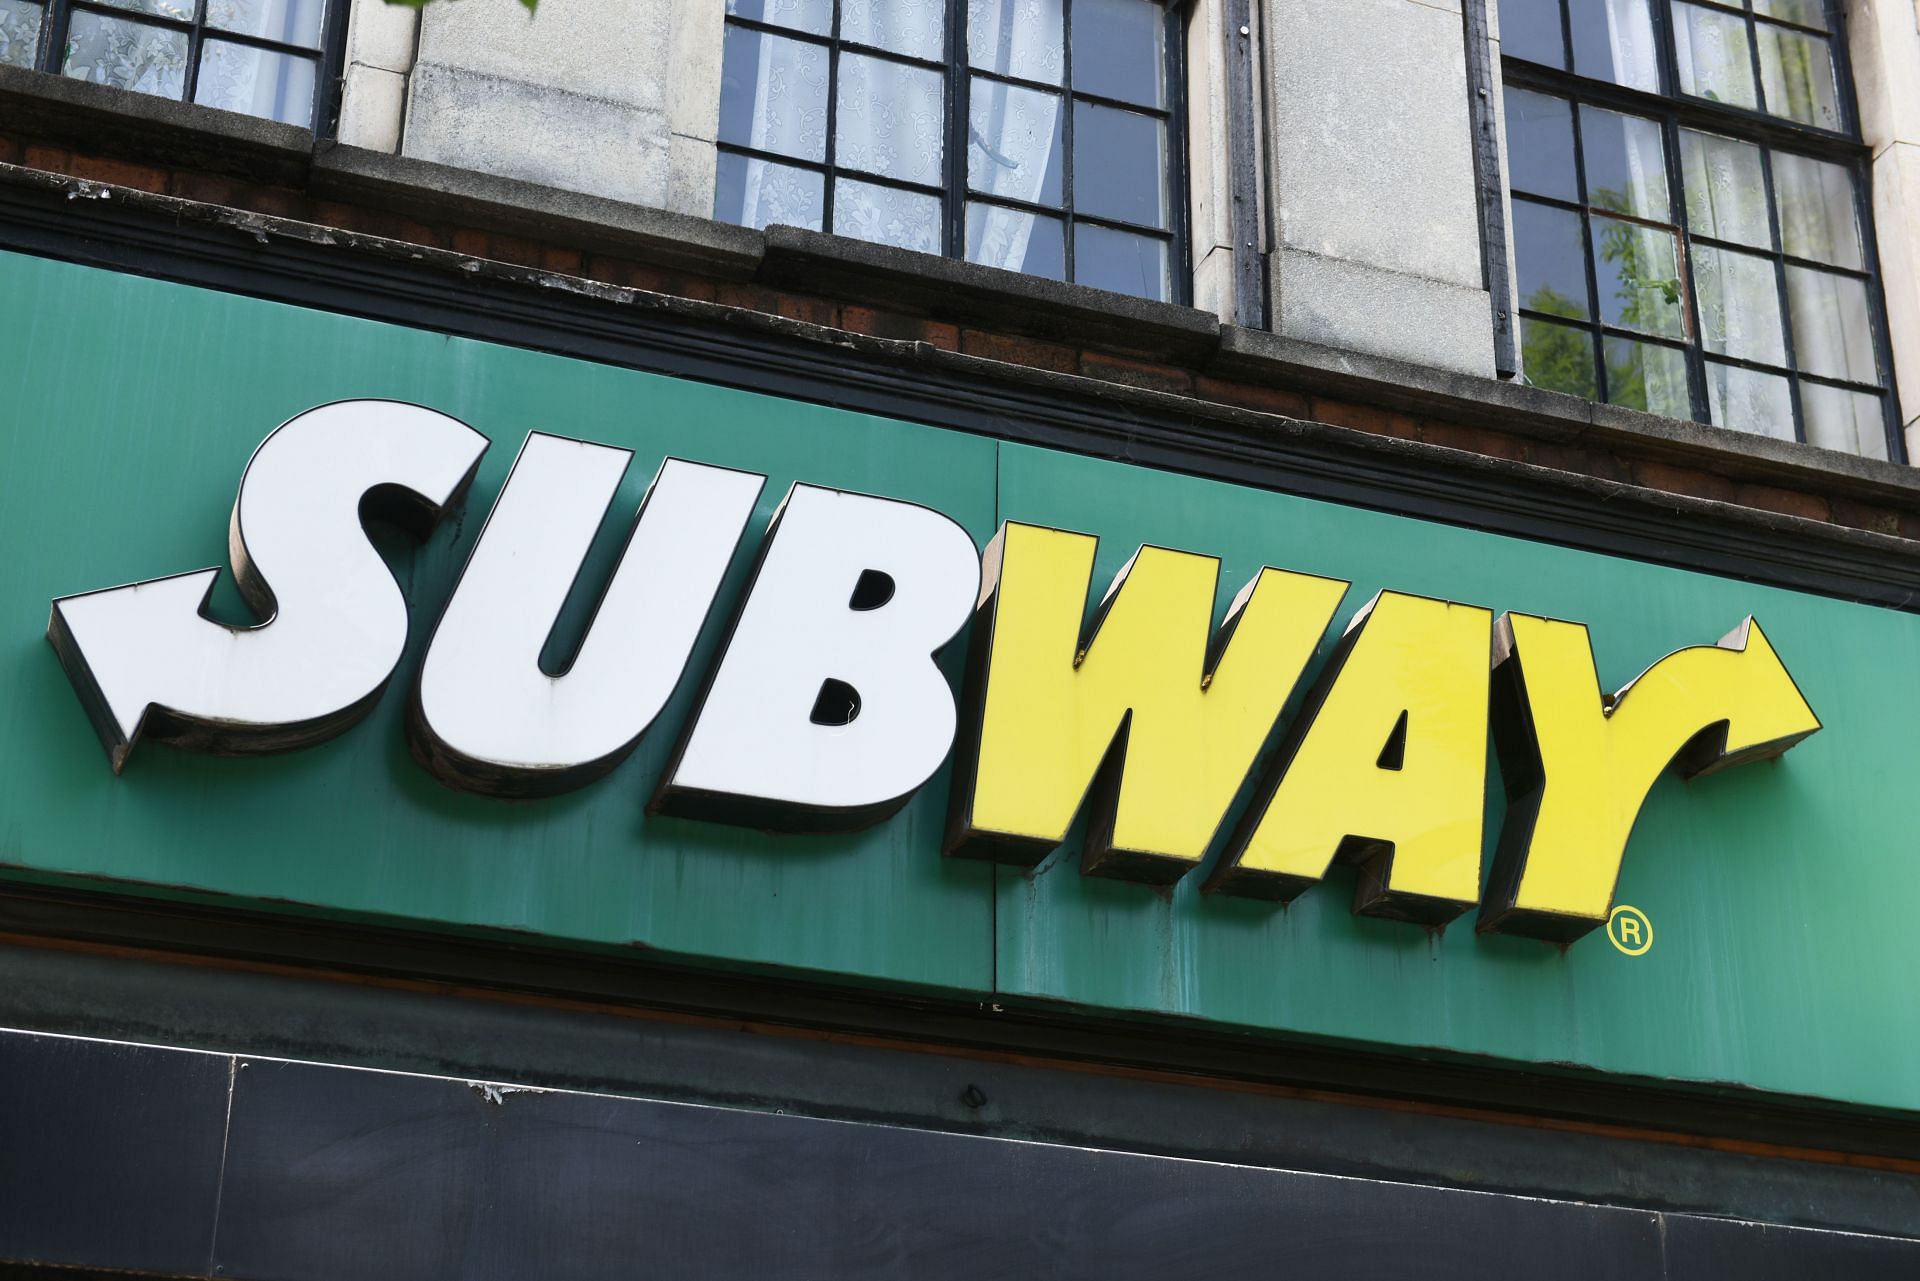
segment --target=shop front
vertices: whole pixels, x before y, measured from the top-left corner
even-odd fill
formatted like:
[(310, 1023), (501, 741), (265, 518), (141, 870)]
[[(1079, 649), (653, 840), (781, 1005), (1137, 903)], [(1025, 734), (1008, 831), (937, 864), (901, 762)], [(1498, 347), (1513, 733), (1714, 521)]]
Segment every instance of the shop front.
[(1530, 468), (1027, 372), (896, 341), (847, 341), (697, 303), (651, 306), (355, 256), (317, 272), (293, 245), (224, 276), (218, 236), (152, 253), (106, 223), (98, 244), (14, 237), (0, 261), (4, 677), (0, 677), (0, 853), (9, 1027), (0, 1046), (0, 1256), (16, 1267), (233, 1277), (1218, 1275), (1907, 1276), (1920, 1264), (1920, 1027), (1906, 990), (1920, 960), (1907, 784), (1920, 705), (1911, 582), (1848, 549)]

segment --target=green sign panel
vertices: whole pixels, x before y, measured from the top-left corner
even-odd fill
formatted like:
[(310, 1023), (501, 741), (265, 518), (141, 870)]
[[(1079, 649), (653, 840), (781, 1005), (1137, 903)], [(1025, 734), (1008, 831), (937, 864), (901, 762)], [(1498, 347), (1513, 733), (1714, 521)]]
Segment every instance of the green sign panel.
[[(1902, 795), (1920, 687), (1908, 672), (1920, 625), (1913, 615), (730, 390), (35, 259), (0, 255), (5, 466), (0, 488), (0, 869), (9, 877), (602, 949), (1005, 1001), (1049, 1002), (1355, 1042), (1815, 1095), (1869, 1106), (1920, 1109), (1920, 1021), (1905, 990), (1920, 966), (1920, 887)], [(1670, 652), (1715, 642), (1752, 614), (1822, 725), (1783, 755), (1683, 781), (1669, 770), (1655, 783), (1628, 841), (1608, 924), (1567, 945), (1474, 930), (1471, 914), (1441, 930), (1423, 913), (1356, 915), (1353, 870), (1339, 868), (1288, 903), (1203, 890), (1260, 787), (1245, 783), (1202, 864), (1157, 886), (1081, 873), (1085, 819), (1035, 868), (948, 856), (950, 762), (885, 819), (856, 833), (772, 833), (700, 816), (696, 805), (647, 813), (729, 638), (769, 523), (795, 483), (916, 503), (952, 519), (983, 549), (1005, 522), (1098, 535), (1091, 578), (1097, 596), (1143, 545), (1220, 557), (1215, 621), (1266, 566), (1350, 583), (1300, 685), (1343, 654), (1342, 628), (1378, 591), (1587, 624), (1600, 685), (1616, 691)], [(227, 519), (247, 459), (276, 426), (319, 405), (387, 398), (453, 416), (490, 440), (462, 509), (419, 544), (384, 544), (412, 618), (404, 655), (371, 714), (327, 742), (278, 756), (219, 757), (143, 743), (117, 777), (45, 634), (54, 599), (227, 562)], [(602, 778), (556, 796), (504, 798), (451, 787), (412, 759), (406, 710), (430, 637), (530, 431), (632, 450), (611, 511), (631, 513), (667, 457), (767, 477), (681, 680), (639, 748)], [(1488, 746), (1481, 874), (1490, 875), (1506, 807)], [(581, 581), (604, 582), (623, 552), (621, 521), (606, 522)], [(585, 632), (596, 601), (583, 588), (567, 601), (555, 645)], [(255, 622), (224, 574), (209, 608), (235, 625)], [(957, 691), (977, 625), (938, 660)]]

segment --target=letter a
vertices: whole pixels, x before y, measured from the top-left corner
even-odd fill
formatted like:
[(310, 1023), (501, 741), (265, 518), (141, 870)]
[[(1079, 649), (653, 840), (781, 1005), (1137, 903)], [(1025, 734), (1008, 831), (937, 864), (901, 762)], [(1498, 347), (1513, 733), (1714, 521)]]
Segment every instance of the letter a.
[(969, 685), (976, 733), (957, 764), (948, 850), (1032, 867), (1061, 843), (1083, 803), (1092, 806), (1083, 872), (1170, 884), (1199, 864), (1347, 589), (1342, 581), (1263, 568), (1238, 595), (1210, 655), (1219, 560), (1146, 545), (1121, 570), (1101, 602), (1093, 635), (1082, 645), (1084, 614), (1097, 540), (1087, 535), (1008, 522), (991, 544)]
[(1493, 730), (1509, 803), (1479, 928), (1569, 943), (1607, 920), (1627, 840), (1652, 786), (1670, 762), (1685, 779), (1780, 754), (1821, 728), (1819, 721), (1751, 616), (1715, 645), (1686, 648), (1664, 658), (1611, 698), (1602, 693), (1585, 626), (1509, 613), (1496, 626)]
[(1355, 912), (1434, 925), (1445, 924), (1478, 901), (1484, 802), (1491, 612), (1482, 608), (1383, 591), (1355, 616), (1267, 779), (1262, 799), (1253, 806), (1207, 888), (1289, 901), (1322, 878), (1335, 857), (1361, 867), (1354, 903)]

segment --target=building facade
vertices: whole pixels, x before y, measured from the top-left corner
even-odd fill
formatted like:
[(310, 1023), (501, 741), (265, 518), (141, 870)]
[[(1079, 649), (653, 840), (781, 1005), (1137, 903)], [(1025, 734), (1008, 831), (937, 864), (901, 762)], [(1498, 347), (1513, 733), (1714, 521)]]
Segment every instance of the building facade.
[(1920, 887), (1904, 796), (1920, 687), (1920, 9), (1906, 0), (726, 0), (437, 0), (0, 0), (0, 516), (7, 644), (0, 710), (0, 1262), (22, 1274), (274, 1277), (1214, 1275), (1911, 1276), (1920, 1264), (1920, 1020), (1910, 997)]

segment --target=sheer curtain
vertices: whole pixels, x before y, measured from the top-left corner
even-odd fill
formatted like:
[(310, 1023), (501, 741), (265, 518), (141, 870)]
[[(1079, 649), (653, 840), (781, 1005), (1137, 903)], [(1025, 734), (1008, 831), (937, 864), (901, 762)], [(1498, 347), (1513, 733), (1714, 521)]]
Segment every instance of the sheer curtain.
[[(760, 37), (750, 146), (766, 152), (824, 161), (828, 75), (827, 52), (823, 47), (797, 40), (766, 36)], [(813, 188), (819, 177), (783, 166), (755, 163), (747, 165), (741, 223), (752, 227), (782, 223), (818, 228), (820, 198)]]
[(1658, 65), (1652, 16), (1646, 0), (1604, 0), (1606, 37), (1612, 65), (1612, 77), (1616, 83), (1657, 92), (1659, 87)]
[[(984, 193), (1041, 204), (1048, 174), (1060, 161), (1054, 154), (1061, 137), (1062, 97), (977, 78), (972, 82), (968, 142), (969, 185)], [(969, 42), (975, 64), (1033, 74), (1025, 69), (1058, 65), (1063, 41), (1061, 6), (1030, 0), (993, 5), (971, 4)], [(1035, 220), (1028, 213), (981, 205), (977, 231), (970, 231), (971, 257), (985, 265), (1022, 270)]]

